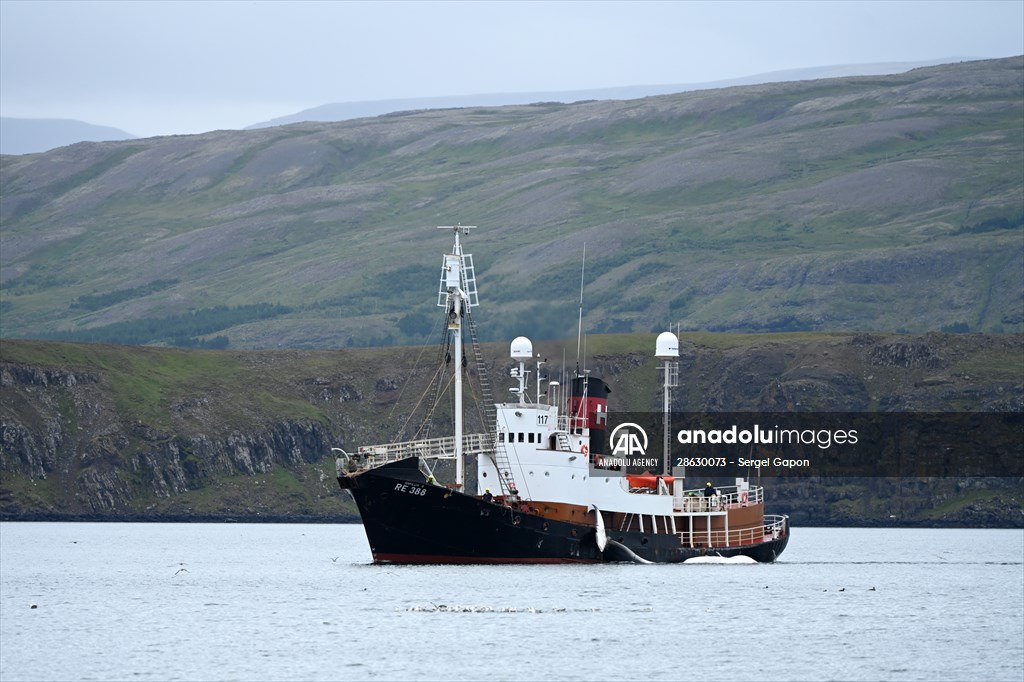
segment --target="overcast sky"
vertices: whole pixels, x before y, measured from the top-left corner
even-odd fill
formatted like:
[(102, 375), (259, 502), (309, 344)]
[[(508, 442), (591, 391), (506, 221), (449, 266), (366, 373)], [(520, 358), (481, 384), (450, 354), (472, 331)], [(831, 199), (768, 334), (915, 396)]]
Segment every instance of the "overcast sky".
[(0, 114), (11, 117), (76, 119), (122, 129), (140, 136), (238, 128), (326, 103), (485, 93), (557, 91), (634, 85), (702, 83), (792, 68), (864, 63), (918, 61), (952, 57), (990, 58), (1024, 54), (1024, 0), (969, 1), (681, 2), (470, 2), (307, 2), (287, 1), (62, 2), (0, 0)]

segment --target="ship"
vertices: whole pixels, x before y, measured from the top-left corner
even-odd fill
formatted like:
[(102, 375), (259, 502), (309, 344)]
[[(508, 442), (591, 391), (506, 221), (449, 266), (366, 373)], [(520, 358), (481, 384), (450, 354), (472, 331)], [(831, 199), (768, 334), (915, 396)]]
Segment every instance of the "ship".
[[(617, 456), (610, 440), (608, 402), (611, 388), (600, 378), (578, 369), (562, 382), (541, 376), (543, 361), (534, 355), (532, 342), (525, 336), (516, 337), (509, 346), (511, 388), (508, 402), (494, 402), (471, 311), (480, 303), (472, 255), (464, 252), (461, 240), (474, 226), (439, 226), (455, 235), (451, 252), (444, 253), (436, 303), (444, 316), (445, 348), (440, 361), (453, 370), (452, 435), (362, 446), (352, 453), (335, 446), (338, 485), (349, 492), (357, 505), (374, 563), (433, 564), (574, 563), (672, 563), (694, 561), (774, 562), (789, 543), (790, 527), (787, 515), (766, 515), (764, 487), (736, 477), (732, 485), (686, 488), (684, 471), (669, 468), (667, 425), (663, 470), (637, 470)], [(475, 377), (485, 402), (483, 420), (491, 427), (480, 433), (466, 433), (463, 392), (468, 376), (467, 354), (476, 358)], [(664, 412), (669, 413), (670, 392), (678, 375), (678, 337), (670, 331), (657, 336), (655, 356), (664, 363)], [(434, 475), (441, 461), (454, 462), (454, 482), (440, 483)], [(466, 482), (467, 462), (475, 462), (475, 482)], [(463, 341), (468, 332), (473, 344), (468, 354)], [(582, 331), (582, 292), (579, 323)]]

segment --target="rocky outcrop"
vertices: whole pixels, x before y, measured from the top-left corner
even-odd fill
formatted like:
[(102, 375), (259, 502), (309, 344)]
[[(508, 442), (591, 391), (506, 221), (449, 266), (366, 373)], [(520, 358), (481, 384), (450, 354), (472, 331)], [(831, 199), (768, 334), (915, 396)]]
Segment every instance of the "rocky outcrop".
[[(354, 518), (354, 510), (333, 481), (331, 446), (389, 441), (412, 416), (420, 394), (405, 387), (406, 376), (421, 376), (392, 351), (354, 356), (291, 353), (255, 352), (216, 355), (223, 378), (203, 384), (174, 377), (137, 386), (143, 360), (164, 364), (160, 350), (107, 347), (95, 364), (62, 365), (14, 359), (13, 345), (23, 345), (24, 357), (46, 356), (30, 342), (4, 342), (0, 371), (0, 518), (103, 519), (299, 519)], [(721, 337), (710, 342), (698, 336), (681, 338), (681, 385), (673, 391), (673, 403), (679, 411), (766, 412), (978, 411), (1017, 412), (1024, 410), (1024, 382), (1019, 363), (1024, 354), (1024, 338), (1018, 335), (858, 335)], [(986, 525), (1024, 527), (1022, 481), (1015, 479), (894, 481), (889, 479), (825, 480), (819, 478), (785, 481), (772, 486), (772, 508), (805, 525)], [(586, 368), (612, 385), (611, 410), (658, 409), (661, 399), (654, 359), (641, 350), (653, 336), (624, 351), (601, 353), (599, 338)], [(498, 390), (510, 366), (504, 345), (484, 348), (492, 380)], [(151, 409), (136, 409), (131, 395), (158, 394)], [(560, 357), (563, 351), (542, 342), (535, 347), (542, 357)], [(239, 378), (224, 367), (237, 360)], [(552, 362), (551, 377), (561, 370)]]
[[(252, 476), (269, 471), (278, 466), (284, 467), (320, 461), (330, 449), (331, 436), (320, 424), (313, 422), (283, 422), (254, 433), (233, 432), (224, 439), (214, 439), (202, 433), (186, 437), (177, 436), (160, 439), (148, 447), (132, 454), (125, 463), (128, 470), (145, 485), (147, 492), (156, 497), (167, 498), (209, 485), (220, 477), (237, 475)], [(122, 500), (122, 508), (129, 500)]]
[[(204, 433), (185, 436), (162, 433), (141, 424), (117, 425), (92, 438), (77, 438), (60, 427), (60, 419), (47, 420), (43, 431), (37, 434), (10, 418), (0, 423), (0, 465), (5, 475), (33, 480), (57, 480), (62, 485), (52, 507), (77, 515), (113, 517), (138, 510), (138, 502), (153, 498), (172, 498), (210, 485), (225, 476), (254, 476), (276, 468), (320, 461), (330, 449), (331, 434), (317, 422), (290, 421), (274, 424), (252, 433), (233, 432), (225, 438), (212, 438)], [(0, 514), (17, 516), (25, 510), (16, 505), (0, 507)]]
[[(224, 477), (241, 476), (250, 477), (279, 468), (319, 462), (335, 440), (329, 430), (318, 421), (297, 419), (265, 423), (248, 432), (232, 431), (225, 435), (173, 432), (139, 421), (124, 421), (98, 375), (57, 368), (5, 363), (0, 367), (0, 384), (4, 391), (3, 412), (0, 421), (0, 471), (6, 481), (46, 482), (50, 495), (25, 502), (8, 492), (0, 498), (0, 514), (9, 519), (42, 512), (52, 516), (111, 518), (134, 514), (150, 499), (169, 499), (209, 486)], [(194, 410), (210, 403), (209, 399), (197, 398), (174, 402), (174, 409), (185, 405)]]
[(872, 364), (890, 367), (922, 367), (933, 369), (941, 367), (943, 363), (941, 358), (935, 354), (928, 344), (921, 342), (894, 341), (876, 345), (869, 354)]
[(784, 510), (796, 526), (848, 526), (985, 527), (1024, 528), (1024, 483), (1021, 479), (993, 478), (958, 479), (954, 478), (913, 478), (815, 477), (802, 480), (776, 481), (771, 482), (771, 508)]

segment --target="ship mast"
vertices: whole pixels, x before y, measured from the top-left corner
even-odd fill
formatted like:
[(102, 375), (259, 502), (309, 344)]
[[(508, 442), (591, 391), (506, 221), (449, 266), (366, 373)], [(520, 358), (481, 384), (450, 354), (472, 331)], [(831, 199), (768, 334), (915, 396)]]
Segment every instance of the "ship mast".
[[(671, 405), (671, 398), (670, 389), (678, 385), (678, 337), (671, 332), (663, 332), (656, 338), (656, 358), (663, 361), (663, 454), (664, 458), (663, 473), (667, 477), (671, 471), (670, 459)], [(685, 477), (685, 468), (683, 476)]]
[(477, 292), (471, 254), (464, 254), (460, 241), (460, 233), (468, 235), (468, 230), (476, 227), (457, 225), (451, 226), (438, 226), (438, 229), (452, 230), (454, 234), (454, 244), (452, 253), (444, 255), (438, 302), (438, 306), (444, 306), (447, 310), (447, 328), (451, 336), (455, 352), (454, 389), (455, 398), (454, 413), (456, 476), (455, 484), (458, 489), (464, 488), (463, 404), (462, 373), (463, 356), (462, 323), (468, 308), (478, 304)]

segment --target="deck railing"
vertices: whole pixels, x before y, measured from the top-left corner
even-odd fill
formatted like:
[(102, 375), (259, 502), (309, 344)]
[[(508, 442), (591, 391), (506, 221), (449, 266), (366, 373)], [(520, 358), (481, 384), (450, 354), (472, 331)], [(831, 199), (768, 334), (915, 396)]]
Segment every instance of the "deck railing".
[[(353, 464), (357, 469), (373, 467), (411, 457), (418, 457), (422, 459), (455, 459), (455, 436), (365, 446), (359, 447), (356, 455), (351, 458)], [(463, 451), (466, 456), (481, 454), (493, 450), (493, 434), (475, 433), (463, 435)]]
[(750, 486), (748, 490), (742, 491), (735, 486), (716, 488), (717, 494), (706, 498), (702, 489), (688, 490), (673, 496), (673, 506), (676, 511), (703, 513), (716, 512), (723, 512), (731, 508), (753, 505), (763, 502), (763, 488), (759, 486)]
[(786, 531), (787, 517), (779, 515), (765, 515), (761, 526), (752, 528), (708, 531), (704, 530), (694, 531), (691, 539), (687, 543), (687, 532), (678, 533), (681, 542), (685, 545), (695, 547), (729, 547), (756, 544), (780, 538)]

